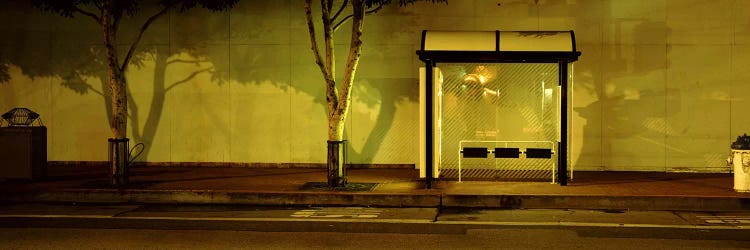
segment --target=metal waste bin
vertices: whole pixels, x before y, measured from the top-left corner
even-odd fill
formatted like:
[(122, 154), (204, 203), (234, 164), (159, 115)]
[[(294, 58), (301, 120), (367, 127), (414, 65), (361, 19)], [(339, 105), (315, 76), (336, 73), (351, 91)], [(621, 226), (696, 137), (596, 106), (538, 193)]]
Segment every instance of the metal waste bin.
[(734, 190), (737, 192), (750, 192), (750, 138), (745, 133), (743, 136), (739, 136), (737, 140), (731, 146), (731, 150), (732, 154), (730, 158), (730, 162), (732, 165), (732, 170), (734, 174)]
[(42, 124), (38, 114), (26, 108), (14, 108), (2, 115), (2, 120), (0, 120), (0, 162), (0, 179), (17, 179), (40, 180), (46, 178), (47, 172), (47, 128)]

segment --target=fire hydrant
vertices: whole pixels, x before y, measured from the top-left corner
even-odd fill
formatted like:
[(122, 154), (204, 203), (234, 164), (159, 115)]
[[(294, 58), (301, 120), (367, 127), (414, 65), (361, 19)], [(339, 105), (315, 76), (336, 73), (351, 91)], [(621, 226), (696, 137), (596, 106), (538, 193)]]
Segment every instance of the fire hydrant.
[(745, 134), (743, 136), (739, 136), (736, 141), (731, 144), (731, 155), (728, 162), (732, 167), (732, 170), (734, 174), (734, 190), (737, 192), (750, 192), (750, 137)]

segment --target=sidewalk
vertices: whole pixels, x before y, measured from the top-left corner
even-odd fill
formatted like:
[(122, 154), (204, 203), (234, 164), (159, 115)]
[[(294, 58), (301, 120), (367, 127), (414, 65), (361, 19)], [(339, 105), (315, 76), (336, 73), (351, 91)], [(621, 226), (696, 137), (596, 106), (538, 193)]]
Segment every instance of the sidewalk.
[(733, 174), (665, 173), (643, 172), (576, 172), (572, 181), (564, 187), (546, 182), (505, 182), (440, 180), (435, 182), (432, 189), (425, 189), (423, 182), (418, 179), (418, 170), (406, 169), (350, 169), (348, 178), (350, 183), (377, 183), (371, 191), (300, 190), (307, 182), (325, 182), (326, 170), (307, 168), (229, 168), (207, 167), (135, 167), (131, 169), (130, 184), (122, 188), (113, 188), (108, 185), (107, 168), (82, 166), (77, 167), (51, 167), (47, 180), (30, 182), (16, 181), (0, 181), (0, 202), (47, 202), (173, 204), (221, 204), (327, 206), (437, 207), (532, 208), (607, 209), (636, 210), (711, 211), (727, 211), (750, 210), (750, 194), (733, 191)]

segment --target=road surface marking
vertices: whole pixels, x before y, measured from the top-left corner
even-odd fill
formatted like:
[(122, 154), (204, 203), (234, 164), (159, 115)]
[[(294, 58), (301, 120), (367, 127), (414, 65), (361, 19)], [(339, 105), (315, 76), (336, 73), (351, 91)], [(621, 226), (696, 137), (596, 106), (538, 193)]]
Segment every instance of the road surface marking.
[(370, 219), (377, 218), (384, 210), (380, 209), (370, 208), (353, 207), (335, 208), (325, 208), (311, 209), (306, 209), (297, 211), (290, 215), (290, 217), (299, 218), (341, 218), (364, 219)]
[(258, 218), (236, 217), (231, 218), (211, 217), (175, 217), (157, 216), (149, 217), (127, 216), (119, 216), (81, 215), (0, 215), (0, 219), (7, 218), (46, 219), (101, 219), (124, 220), (164, 220), (187, 221), (237, 221), (260, 222), (266, 222), (270, 221), (277, 222), (330, 222), (353, 223), (358, 223), (362, 222), (369, 223), (406, 223), (427, 224), (434, 223), (434, 220), (422, 219), (370, 219), (366, 218), (362, 219), (348, 219), (326, 218)]
[(750, 225), (750, 215), (728, 215), (724, 216), (716, 215), (710, 215), (708, 216), (695, 216), (699, 219), (702, 220), (706, 223), (711, 224), (724, 224), (737, 225), (741, 225), (745, 224)]
[(32, 214), (15, 214), (13, 215), (0, 215), (0, 218), (84, 218), (95, 219), (116, 218), (111, 215), (68, 215), (46, 214), (42, 215)]

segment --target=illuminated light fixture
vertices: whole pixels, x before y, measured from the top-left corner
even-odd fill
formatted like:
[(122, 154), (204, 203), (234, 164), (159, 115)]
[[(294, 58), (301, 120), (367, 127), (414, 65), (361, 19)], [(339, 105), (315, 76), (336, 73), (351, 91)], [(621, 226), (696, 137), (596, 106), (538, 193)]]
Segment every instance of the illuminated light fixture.
[(499, 96), (499, 90), (492, 90), (487, 88), (483, 88), (483, 95), (486, 96), (488, 95)]
[(464, 81), (467, 82), (477, 82), (483, 85), (487, 82), (487, 77), (484, 76), (479, 74), (473, 73), (469, 74), (466, 74), (464, 77)]
[(3, 114), (2, 118), (10, 124), (10, 126), (27, 126), (31, 125), (34, 121), (38, 119), (40, 115), (26, 108), (14, 108), (9, 111)]
[(483, 77), (485, 82), (494, 77), (496, 73), (488, 68), (487, 66), (482, 65), (475, 67), (474, 73), (479, 75), (482, 77)]

